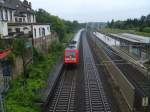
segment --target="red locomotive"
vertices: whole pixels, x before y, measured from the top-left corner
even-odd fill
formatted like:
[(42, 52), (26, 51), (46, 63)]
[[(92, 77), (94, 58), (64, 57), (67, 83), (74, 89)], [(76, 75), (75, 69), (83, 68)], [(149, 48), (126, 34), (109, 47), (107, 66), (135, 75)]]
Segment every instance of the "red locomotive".
[(64, 62), (66, 65), (69, 64), (78, 64), (79, 60), (79, 45), (81, 33), (83, 30), (80, 30), (76, 35), (67, 48), (65, 49), (64, 54)]
[(66, 48), (65, 52), (64, 61), (65, 64), (78, 64), (79, 56), (78, 57), (79, 53), (78, 49), (74, 48), (68, 48), (70, 47)]

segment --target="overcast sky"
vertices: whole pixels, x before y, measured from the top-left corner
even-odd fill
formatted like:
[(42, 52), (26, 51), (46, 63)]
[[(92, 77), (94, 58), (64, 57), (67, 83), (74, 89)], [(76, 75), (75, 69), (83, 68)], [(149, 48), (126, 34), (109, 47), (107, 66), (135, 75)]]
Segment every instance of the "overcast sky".
[(54, 15), (56, 15), (64, 19), (69, 20), (77, 20), (80, 22), (105, 22), (110, 21), (113, 19), (118, 20), (123, 20), (129, 18), (133, 18), (137, 17), (138, 18), (142, 15), (146, 15), (150, 13), (150, 0), (27, 0), (31, 2), (34, 9), (42, 8)]

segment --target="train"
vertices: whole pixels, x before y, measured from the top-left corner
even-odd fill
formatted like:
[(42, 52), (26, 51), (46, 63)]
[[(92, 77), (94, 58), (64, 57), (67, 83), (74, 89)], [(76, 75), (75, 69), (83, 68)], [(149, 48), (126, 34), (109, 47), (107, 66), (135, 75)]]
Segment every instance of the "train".
[(71, 64), (75, 64), (75, 65), (79, 63), (79, 46), (81, 34), (84, 29), (80, 29), (82, 30), (79, 30), (75, 36), (67, 47), (64, 52), (64, 64), (66, 65)]

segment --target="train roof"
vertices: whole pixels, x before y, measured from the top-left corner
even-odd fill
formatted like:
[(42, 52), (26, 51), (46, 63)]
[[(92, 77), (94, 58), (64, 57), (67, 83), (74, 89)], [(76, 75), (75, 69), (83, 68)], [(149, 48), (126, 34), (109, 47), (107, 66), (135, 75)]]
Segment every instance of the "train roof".
[(74, 41), (78, 42), (80, 38), (81, 32), (85, 29), (80, 29), (74, 37), (73, 40)]
[(77, 48), (76, 44), (69, 44), (66, 49), (67, 50), (72, 50), (77, 49)]
[(70, 43), (65, 50), (73, 50), (78, 49), (78, 47), (80, 40), (81, 32), (85, 29), (80, 29), (82, 30), (79, 30)]

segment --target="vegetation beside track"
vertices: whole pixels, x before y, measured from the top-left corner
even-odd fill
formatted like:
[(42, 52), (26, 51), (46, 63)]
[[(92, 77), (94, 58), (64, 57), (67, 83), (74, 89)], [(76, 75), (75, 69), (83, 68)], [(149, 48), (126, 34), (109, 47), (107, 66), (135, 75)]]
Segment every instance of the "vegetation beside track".
[(107, 22), (107, 29), (106, 27), (105, 31), (113, 33), (130, 33), (139, 35), (146, 36), (150, 37), (150, 14), (149, 14), (145, 16), (141, 16), (140, 18), (136, 18), (132, 19), (130, 18), (126, 20), (120, 20), (114, 21), (114, 20), (113, 18), (111, 22)]
[(39, 106), (37, 103), (40, 97), (40, 94), (38, 94), (39, 90), (43, 87), (45, 86), (46, 80), (50, 71), (52, 70), (59, 57), (63, 55), (63, 51), (65, 47), (64, 44), (70, 41), (71, 37), (73, 37), (73, 33), (68, 33), (70, 34), (66, 34), (65, 38), (60, 42), (54, 42), (51, 46), (48, 54), (44, 55), (43, 54), (38, 52), (35, 49), (34, 54), (34, 60), (33, 64), (30, 64), (29, 67), (29, 78), (27, 79), (25, 85), (24, 83), (24, 79), (23, 75), (21, 75), (15, 80), (11, 82), (11, 85), (9, 90), (6, 94), (5, 99), (5, 108), (6, 112), (39, 112), (41, 111)]
[(111, 28), (104, 28), (103, 31), (105, 32), (114, 33), (118, 34), (116, 33), (129, 33), (137, 35), (145, 36), (150, 37), (150, 33), (142, 32), (138, 31), (134, 29), (125, 29)]

